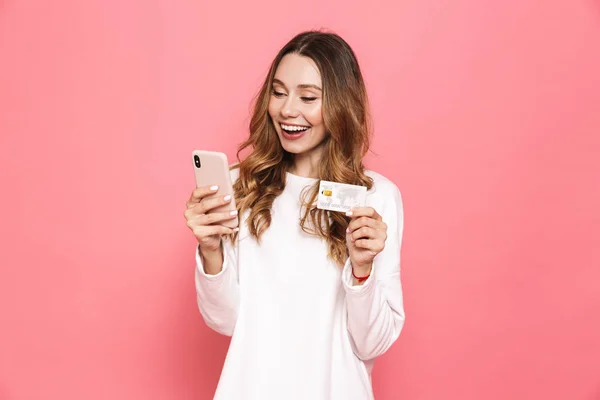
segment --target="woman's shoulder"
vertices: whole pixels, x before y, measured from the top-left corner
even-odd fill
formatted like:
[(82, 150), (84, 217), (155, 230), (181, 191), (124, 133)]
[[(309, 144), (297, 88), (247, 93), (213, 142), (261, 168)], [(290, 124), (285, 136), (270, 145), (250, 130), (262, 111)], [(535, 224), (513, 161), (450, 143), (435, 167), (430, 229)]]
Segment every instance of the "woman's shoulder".
[(392, 181), (388, 178), (381, 174), (371, 170), (365, 170), (365, 174), (373, 180), (373, 186), (368, 192), (368, 194), (373, 194), (373, 195), (386, 197), (391, 196), (395, 197), (400, 195), (400, 191), (397, 185)]
[(374, 171), (366, 170), (365, 174), (373, 179), (373, 186), (367, 193), (366, 205), (375, 208), (382, 216), (385, 222), (389, 224), (396, 220), (403, 218), (403, 201), (401, 193), (398, 187), (393, 181), (382, 175)]

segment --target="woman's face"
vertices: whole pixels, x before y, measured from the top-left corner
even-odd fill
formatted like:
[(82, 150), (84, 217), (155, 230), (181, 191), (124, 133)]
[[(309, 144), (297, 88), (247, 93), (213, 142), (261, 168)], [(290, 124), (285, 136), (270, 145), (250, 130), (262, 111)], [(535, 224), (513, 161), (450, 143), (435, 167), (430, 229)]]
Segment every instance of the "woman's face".
[(326, 137), (326, 133), (322, 113), (322, 85), (321, 76), (315, 63), (310, 58), (291, 53), (285, 56), (281, 61), (275, 73), (272, 91), (269, 103), (269, 112), (283, 148), (290, 153), (307, 155), (317, 149)]

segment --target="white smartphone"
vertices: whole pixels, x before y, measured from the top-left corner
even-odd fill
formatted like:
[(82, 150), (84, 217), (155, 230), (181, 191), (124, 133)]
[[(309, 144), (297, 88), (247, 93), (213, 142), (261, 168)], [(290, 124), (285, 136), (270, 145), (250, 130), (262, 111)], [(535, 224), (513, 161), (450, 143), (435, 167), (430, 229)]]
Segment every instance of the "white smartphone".
[[(197, 187), (217, 185), (219, 188), (217, 192), (206, 197), (207, 198), (221, 197), (230, 194), (232, 198), (230, 202), (209, 211), (210, 213), (217, 212), (228, 212), (236, 210), (233, 187), (230, 174), (227, 156), (223, 153), (210, 151), (198, 150), (194, 150), (192, 153), (196, 184)], [(218, 223), (231, 228), (236, 228), (238, 225), (238, 218), (229, 220)]]

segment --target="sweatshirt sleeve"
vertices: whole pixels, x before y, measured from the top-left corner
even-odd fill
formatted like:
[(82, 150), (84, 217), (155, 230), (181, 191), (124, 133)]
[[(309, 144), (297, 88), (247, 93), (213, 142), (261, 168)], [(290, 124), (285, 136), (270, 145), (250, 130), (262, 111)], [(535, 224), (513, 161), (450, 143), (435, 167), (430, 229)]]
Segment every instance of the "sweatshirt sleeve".
[(237, 319), (239, 304), (239, 287), (237, 271), (237, 244), (232, 244), (230, 239), (223, 239), (223, 254), (224, 258), (222, 271), (215, 275), (210, 275), (205, 273), (201, 256), (199, 252), (198, 246), (196, 246), (196, 261), (195, 282), (197, 297), (197, 302), (201, 315), (208, 326), (217, 332), (227, 336), (231, 336)]
[(369, 360), (377, 357), (384, 353), (397, 339), (403, 327), (405, 319), (402, 290), (400, 276), (400, 254), (403, 230), (403, 208), (401, 195), (397, 187), (392, 184), (393, 189), (388, 196), (384, 196), (383, 201), (373, 206), (382, 217), (387, 226), (387, 237), (384, 250), (375, 257), (371, 275), (362, 285), (353, 286), (352, 267), (349, 258), (342, 271), (343, 288), (345, 288), (347, 308), (347, 326), (356, 355), (362, 360)]

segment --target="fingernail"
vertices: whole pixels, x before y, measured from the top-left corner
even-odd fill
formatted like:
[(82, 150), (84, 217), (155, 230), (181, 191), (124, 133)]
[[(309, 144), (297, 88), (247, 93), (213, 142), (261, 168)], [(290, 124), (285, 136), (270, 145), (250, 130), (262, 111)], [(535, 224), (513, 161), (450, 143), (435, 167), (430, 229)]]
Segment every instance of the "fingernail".
[(232, 211), (231, 210), (230, 215), (234, 216), (232, 215), (237, 215), (238, 213), (238, 211), (236, 210)]
[(352, 216), (353, 215), (352, 211), (348, 211), (347, 213), (346, 211), (346, 216)]
[(346, 230), (346, 233), (349, 233), (350, 232), (348, 227)]
[(231, 195), (227, 195), (224, 197), (224, 201), (228, 201), (231, 200)]
[(233, 230), (234, 232), (238, 232), (239, 230), (239, 228), (234, 228)]
[(216, 191), (218, 190), (218, 186), (211, 186), (210, 189), (212, 191)]

